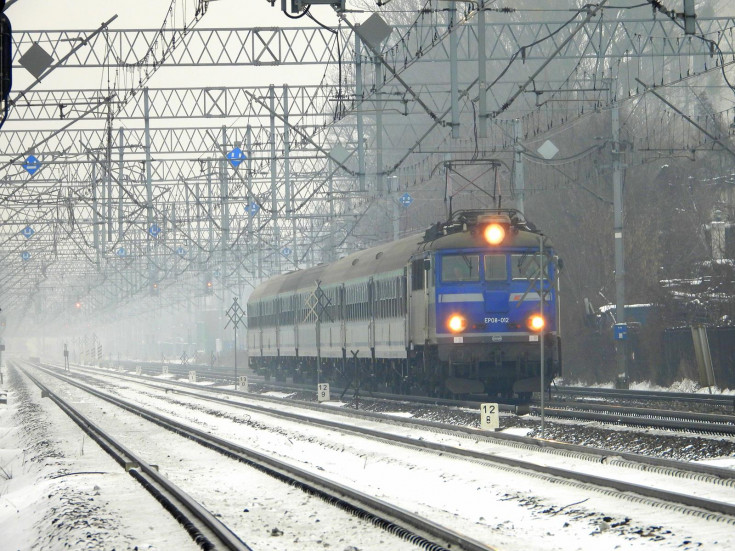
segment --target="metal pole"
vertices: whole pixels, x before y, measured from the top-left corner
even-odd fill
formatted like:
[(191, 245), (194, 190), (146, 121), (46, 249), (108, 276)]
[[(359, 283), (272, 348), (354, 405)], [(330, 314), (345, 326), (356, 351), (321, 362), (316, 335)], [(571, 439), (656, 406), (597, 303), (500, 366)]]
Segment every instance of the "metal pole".
[[(623, 213), (623, 169), (621, 160), (619, 136), (619, 112), (617, 104), (614, 104), (611, 112), (612, 118), (612, 153), (613, 175), (614, 226), (615, 274), (616, 296), (616, 323), (621, 324), (626, 323), (625, 308), (625, 281), (623, 235), (624, 224)], [(617, 373), (617, 387), (622, 388), (627, 388), (628, 384), (626, 348), (626, 339), (621, 339), (616, 345)]]
[(269, 86), (270, 107), (269, 111), (270, 119), (270, 146), (271, 176), (271, 214), (273, 225), (273, 239), (275, 254), (275, 267), (276, 273), (280, 273), (281, 269), (280, 256), (281, 258), (280, 247), (280, 235), (278, 223), (277, 181), (276, 133), (275, 122), (275, 94), (274, 85)]
[(383, 156), (383, 128), (382, 111), (383, 109), (382, 94), (383, 67), (379, 59), (376, 58), (375, 62), (376, 88), (375, 97), (376, 95), (376, 114), (375, 118), (376, 126), (376, 188), (377, 196), (382, 197), (384, 191)]
[(479, 138), (487, 138), (488, 113), (487, 108), (487, 92), (486, 88), (487, 78), (486, 49), (486, 14), (484, 9), (484, 0), (482, 0), (477, 21), (478, 51), (479, 107), (478, 111)]
[(523, 147), (521, 143), (522, 133), (522, 119), (514, 119), (514, 161), (513, 170), (514, 185), (517, 197), (517, 208), (522, 214), (524, 211), (524, 203), (525, 185), (524, 176), (523, 153)]
[[(364, 137), (364, 130), (362, 109), (358, 107), (357, 114), (357, 138), (359, 191), (366, 192), (365, 158)], [(361, 42), (358, 34), (355, 32), (355, 66), (356, 64), (355, 86), (356, 102), (361, 103), (363, 99), (363, 83), (361, 51)]]
[(124, 130), (121, 126), (119, 129), (119, 161), (118, 168), (119, 172), (118, 179), (118, 241), (121, 245), (124, 236), (123, 219), (123, 170), (124, 150), (123, 152), (124, 144)]
[(230, 222), (229, 213), (229, 192), (227, 168), (227, 163), (225, 155), (227, 150), (227, 130), (226, 126), (222, 126), (221, 132), (222, 148), (222, 153), (220, 161), (220, 186), (221, 220), (222, 231), (221, 240), (221, 264), (220, 273), (223, 289), (222, 299), (224, 302), (224, 289), (227, 284), (226, 275), (227, 277), (227, 252), (229, 241), (229, 226)]
[(292, 230), (292, 236), (291, 257), (293, 262), (294, 268), (298, 268), (297, 226), (297, 218), (294, 209), (294, 202), (292, 184), (290, 176), (290, 144), (288, 115), (289, 111), (289, 88), (287, 84), (283, 84), (283, 141), (284, 163), (284, 181), (286, 197), (285, 197), (287, 217), (291, 222)]
[[(541, 417), (541, 438), (545, 438), (545, 381), (544, 334), (545, 325), (539, 332), (540, 352), (540, 387), (541, 393), (540, 397)], [(544, 267), (543, 234), (539, 234), (539, 241), (540, 268), (539, 279), (539, 294), (540, 298), (539, 302), (540, 306), (539, 309), (541, 318), (543, 319), (544, 313)]]
[(457, 58), (458, 42), (458, 36), (455, 28), (456, 18), (456, 4), (452, 4), (449, 12), (450, 22), (449, 20), (450, 34), (450, 83), (451, 105), (451, 126), (452, 138), (460, 138), (460, 133), (459, 97), (458, 82), (458, 62)]
[(95, 264), (98, 271), (100, 267), (100, 247), (99, 222), (98, 207), (99, 209), (98, 201), (97, 178), (97, 166), (96, 161), (93, 161), (92, 166), (92, 190), (93, 210), (92, 214), (93, 222), (93, 243), (96, 254)]

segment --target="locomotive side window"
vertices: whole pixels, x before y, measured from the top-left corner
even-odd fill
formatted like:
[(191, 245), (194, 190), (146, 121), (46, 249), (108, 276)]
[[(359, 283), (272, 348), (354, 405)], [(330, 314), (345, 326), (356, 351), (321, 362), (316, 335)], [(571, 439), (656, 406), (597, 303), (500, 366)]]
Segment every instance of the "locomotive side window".
[(418, 259), (411, 262), (411, 276), (412, 290), (415, 291), (424, 289), (424, 263), (423, 259)]
[(507, 259), (506, 255), (495, 254), (497, 255), (486, 255), (484, 258), (485, 280), (488, 281), (507, 281), (507, 265), (506, 261)]
[(448, 255), (442, 257), (442, 280), (445, 281), (465, 282), (470, 281), (479, 281), (479, 255)]

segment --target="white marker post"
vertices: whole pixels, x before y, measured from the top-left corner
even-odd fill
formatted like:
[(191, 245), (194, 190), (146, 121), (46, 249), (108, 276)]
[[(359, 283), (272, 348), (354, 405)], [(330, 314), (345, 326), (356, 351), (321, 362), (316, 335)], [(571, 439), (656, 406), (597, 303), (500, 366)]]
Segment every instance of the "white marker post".
[(196, 375), (196, 371), (189, 371), (188, 374), (188, 379), (189, 383), (196, 383), (197, 381)]
[(238, 382), (239, 390), (243, 391), (244, 392), (248, 392), (248, 380), (247, 376), (241, 376), (238, 376)]
[(318, 391), (317, 396), (319, 402), (330, 401), (330, 391), (328, 383), (318, 383)]
[(140, 376), (142, 372), (141, 367), (142, 366), (136, 366), (135, 369), (135, 374), (138, 376)]
[(162, 375), (168, 375), (169, 373), (169, 366), (167, 365), (163, 365), (162, 368)]
[(497, 430), (499, 427), (499, 408), (497, 403), (483, 403), (480, 407), (480, 413), (481, 417), (480, 422), (480, 428), (483, 430)]

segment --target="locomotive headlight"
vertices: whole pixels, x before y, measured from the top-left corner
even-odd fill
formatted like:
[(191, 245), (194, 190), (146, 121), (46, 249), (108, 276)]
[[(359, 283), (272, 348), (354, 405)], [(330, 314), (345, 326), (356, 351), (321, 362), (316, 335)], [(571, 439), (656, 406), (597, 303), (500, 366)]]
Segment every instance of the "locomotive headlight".
[(493, 245), (497, 245), (501, 243), (505, 237), (506, 231), (504, 226), (498, 223), (489, 223), (485, 228), (483, 233), (484, 237), (488, 244)]
[(531, 331), (539, 332), (544, 329), (545, 325), (545, 321), (544, 317), (539, 314), (532, 314), (528, 319), (528, 326)]
[(465, 330), (467, 326), (467, 321), (462, 315), (454, 314), (448, 319), (447, 326), (450, 331), (454, 333), (457, 333)]

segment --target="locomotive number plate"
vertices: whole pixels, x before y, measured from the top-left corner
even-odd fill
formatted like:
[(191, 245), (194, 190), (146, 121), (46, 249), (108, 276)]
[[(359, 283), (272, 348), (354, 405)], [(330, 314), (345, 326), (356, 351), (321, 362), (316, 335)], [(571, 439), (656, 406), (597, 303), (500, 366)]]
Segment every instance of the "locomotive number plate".
[(510, 318), (506, 317), (487, 317), (483, 320), (486, 324), (493, 323), (508, 323)]

